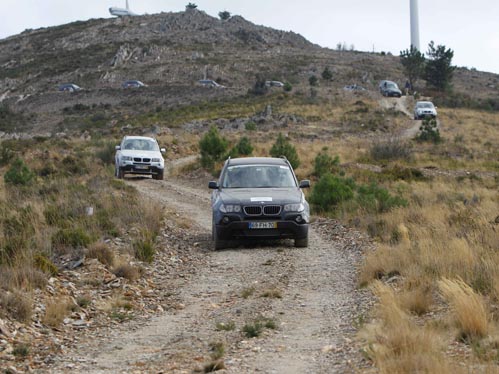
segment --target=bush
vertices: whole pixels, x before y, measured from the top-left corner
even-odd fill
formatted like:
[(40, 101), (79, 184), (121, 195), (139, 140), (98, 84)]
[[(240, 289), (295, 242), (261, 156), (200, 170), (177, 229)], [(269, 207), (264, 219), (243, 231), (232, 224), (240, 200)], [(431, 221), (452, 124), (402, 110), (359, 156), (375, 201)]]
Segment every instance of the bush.
[(138, 279), (140, 276), (140, 270), (132, 265), (128, 264), (122, 264), (113, 269), (113, 274), (117, 276), (118, 277), (126, 279), (130, 281), (134, 281)]
[(435, 144), (441, 143), (442, 140), (437, 126), (437, 121), (434, 119), (424, 119), (420, 128), (420, 132), (417, 138), (418, 141), (423, 142), (432, 142)]
[(107, 244), (102, 242), (98, 242), (90, 246), (87, 251), (86, 254), (88, 258), (95, 258), (101, 263), (107, 266), (113, 266), (115, 260), (113, 251)]
[(280, 132), (276, 141), (271, 148), (270, 153), (271, 157), (280, 157), (285, 156), (291, 165), (294, 169), (298, 168), (300, 164), (300, 161), (295, 147), (290, 143), (288, 139), (284, 137)]
[(313, 187), (310, 197), (310, 202), (322, 210), (326, 211), (335, 207), (342, 202), (353, 199), (355, 184), (353, 180), (349, 179), (341, 178), (334, 176), (329, 173), (325, 173)]
[(17, 158), (12, 164), (8, 171), (5, 173), (4, 178), (5, 183), (8, 184), (18, 186), (25, 186), (30, 185), (35, 177), (35, 175), (27, 166), (21, 158)]
[(0, 144), (0, 166), (2, 166), (6, 165), (13, 159), (15, 154), (13, 150), (9, 145), (4, 142)]
[(266, 86), (266, 81), (264, 77), (257, 74), (255, 83), (252, 89), (249, 90), (249, 93), (255, 95), (265, 95), (268, 91), (269, 89), (267, 85)]
[(133, 242), (132, 244), (136, 258), (142, 261), (150, 263), (154, 260), (155, 251), (154, 242), (150, 239), (141, 239)]
[(285, 82), (284, 85), (283, 90), (286, 92), (291, 92), (293, 87), (292, 87), (291, 83), (287, 82)]
[(98, 158), (105, 164), (114, 164), (116, 151), (115, 148), (115, 143), (113, 142), (106, 142), (96, 153), (97, 158)]
[(407, 201), (400, 197), (396, 196), (391, 196), (388, 190), (378, 186), (375, 182), (369, 185), (365, 185), (358, 188), (357, 200), (360, 206), (370, 213), (381, 213), (386, 212), (395, 207), (400, 206), (407, 206)]
[(248, 121), (245, 125), (245, 130), (250, 131), (256, 131), (257, 127), (255, 122), (252, 121)]
[(227, 20), (231, 17), (231, 13), (227, 11), (222, 11), (218, 13), (219, 16), (221, 20)]
[(375, 143), (370, 150), (370, 155), (372, 159), (376, 161), (397, 160), (403, 159), (404, 160), (410, 160), (412, 156), (412, 147), (408, 143), (397, 138), (388, 139), (390, 140)]
[(242, 137), (232, 150), (231, 152), (231, 156), (237, 157), (238, 156), (247, 156), (251, 155), (253, 151), (253, 147), (249, 138), (245, 137)]
[(44, 273), (48, 274), (52, 276), (56, 276), (57, 275), (59, 271), (56, 265), (48, 258), (43, 254), (39, 253), (35, 255), (34, 260), (34, 266)]
[(227, 150), (227, 143), (226, 139), (220, 136), (218, 129), (214, 126), (212, 126), (207, 134), (200, 140), (199, 144), (201, 156), (201, 163), (203, 167), (213, 171), (215, 163), (221, 161)]
[(330, 173), (332, 174), (338, 171), (339, 163), (340, 163), (339, 156), (335, 156), (334, 158), (327, 153), (327, 147), (324, 147), (321, 152), (317, 154), (316, 158), (314, 160), (314, 168), (313, 175), (319, 178), (325, 174)]
[(81, 228), (71, 228), (69, 229), (62, 229), (55, 233), (52, 238), (52, 244), (57, 247), (70, 247), (74, 248), (85, 247), (89, 245), (92, 241), (89, 235)]
[(318, 85), (318, 78), (314, 75), (313, 75), (309, 77), (309, 82), (310, 86), (313, 86), (314, 87)]
[(332, 73), (328, 67), (327, 68), (326, 66), (321, 75), (323, 79), (329, 81), (333, 78), (333, 74)]

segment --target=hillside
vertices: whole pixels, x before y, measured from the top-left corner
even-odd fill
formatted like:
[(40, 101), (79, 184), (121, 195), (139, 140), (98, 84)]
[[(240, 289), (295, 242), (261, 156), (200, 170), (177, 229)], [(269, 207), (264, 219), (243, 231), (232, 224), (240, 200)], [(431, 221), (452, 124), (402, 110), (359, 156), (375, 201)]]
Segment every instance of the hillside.
[[(255, 25), (238, 16), (222, 21), (196, 9), (177, 13), (165, 13), (122, 19), (100, 19), (29, 31), (0, 41), (0, 100), (16, 112), (41, 114), (26, 121), (25, 127), (19, 125), (17, 129), (54, 131), (54, 123), (62, 122), (61, 111), (76, 104), (91, 106), (110, 106), (125, 112), (136, 104), (153, 108), (159, 105), (170, 107), (201, 102), (212, 97), (237, 97), (245, 94), (254, 84), (256, 75), (260, 74), (265, 79), (273, 79), (290, 82), (299, 91), (308, 92), (308, 78), (312, 75), (319, 76), (326, 66), (334, 73), (332, 81), (318, 89), (328, 95), (347, 84), (358, 83), (375, 92), (379, 80), (389, 78), (402, 84), (405, 80), (397, 57), (386, 55), (325, 49), (311, 43), (298, 34)], [(456, 91), (482, 100), (498, 97), (499, 81), (497, 75), (458, 68), (454, 81)], [(140, 100), (120, 87), (125, 79), (138, 79), (151, 86), (140, 93)], [(205, 77), (216, 80), (229, 88), (221, 92), (208, 92), (194, 84)], [(58, 84), (73, 82), (86, 89), (77, 95), (61, 95), (57, 90)]]

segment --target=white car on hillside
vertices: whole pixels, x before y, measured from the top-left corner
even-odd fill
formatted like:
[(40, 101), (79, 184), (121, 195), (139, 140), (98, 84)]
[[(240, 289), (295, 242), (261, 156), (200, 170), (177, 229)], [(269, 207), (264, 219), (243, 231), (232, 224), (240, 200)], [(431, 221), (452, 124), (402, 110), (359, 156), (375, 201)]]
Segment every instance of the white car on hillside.
[(157, 142), (154, 138), (139, 136), (125, 136), (120, 145), (116, 146), (115, 163), (115, 177), (123, 179), (125, 174), (147, 175), (151, 175), (153, 179), (163, 180), (164, 174), (164, 159), (162, 153), (166, 152), (165, 148), (160, 148)]
[(428, 117), (435, 118), (437, 117), (437, 113), (436, 108), (432, 102), (428, 101), (418, 101), (415, 106), (414, 111), (414, 119), (417, 120), (423, 119)]

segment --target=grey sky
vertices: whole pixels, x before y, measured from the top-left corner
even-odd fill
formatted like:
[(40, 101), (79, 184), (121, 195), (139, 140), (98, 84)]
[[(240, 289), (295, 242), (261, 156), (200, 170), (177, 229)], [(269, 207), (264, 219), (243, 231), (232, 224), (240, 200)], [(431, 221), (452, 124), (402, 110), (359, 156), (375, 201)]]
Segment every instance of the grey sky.
[[(196, 3), (199, 9), (216, 17), (219, 11), (226, 10), (235, 15), (240, 15), (254, 23), (284, 30), (297, 32), (312, 42), (325, 47), (335, 48), (341, 41), (362, 51), (386, 51), (397, 55), (410, 45), (409, 0), (241, 0), (129, 0), (131, 9), (138, 13), (176, 12), (183, 10), (188, 2)], [(454, 64), (499, 74), (499, 0), (419, 0), (420, 37), (421, 49), (426, 52), (428, 43), (432, 40), (454, 50)], [(107, 9), (111, 6), (124, 7), (126, 0), (0, 0), (2, 19), (0, 26), (0, 39), (18, 33), (25, 29), (52, 26), (79, 20), (110, 17)]]

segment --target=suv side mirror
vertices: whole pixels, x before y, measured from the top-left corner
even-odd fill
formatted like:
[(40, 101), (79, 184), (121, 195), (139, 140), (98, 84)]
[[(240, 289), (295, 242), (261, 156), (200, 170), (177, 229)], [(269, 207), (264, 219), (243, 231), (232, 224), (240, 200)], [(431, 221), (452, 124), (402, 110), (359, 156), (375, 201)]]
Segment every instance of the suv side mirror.
[(217, 182), (215, 181), (210, 181), (208, 185), (208, 188), (211, 189), (218, 189), (219, 187)]
[(160, 149), (161, 153), (165, 153), (166, 152), (166, 148), (162, 148)]
[(115, 148), (115, 150), (120, 150), (121, 148), (121, 146), (120, 145), (116, 145)]
[(302, 188), (310, 188), (310, 180), (302, 180), (301, 182), (300, 180), (299, 187)]

